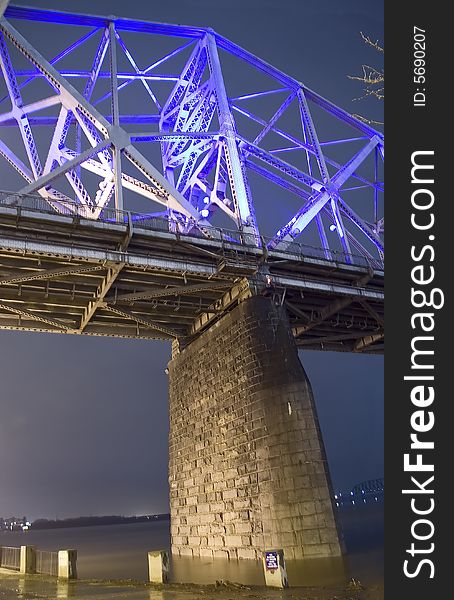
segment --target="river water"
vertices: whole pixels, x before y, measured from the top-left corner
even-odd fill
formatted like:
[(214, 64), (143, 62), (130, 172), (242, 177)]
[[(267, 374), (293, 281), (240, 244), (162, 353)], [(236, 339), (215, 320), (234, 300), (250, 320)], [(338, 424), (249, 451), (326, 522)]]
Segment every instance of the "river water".
[[(143, 523), (41, 530), (30, 530), (26, 532), (0, 532), (0, 545), (7, 546), (34, 545), (40, 550), (77, 549), (78, 557), (77, 562), (78, 576), (82, 579), (124, 579), (147, 580), (147, 554), (149, 550), (168, 549), (170, 545), (170, 521), (150, 522)], [(292, 586), (335, 585), (352, 577), (370, 585), (383, 580), (383, 504), (367, 506), (358, 509), (342, 509), (339, 513), (348, 552), (345, 559), (312, 559), (304, 561), (287, 561), (288, 580)], [(232, 561), (173, 557), (171, 566), (172, 580), (176, 582), (197, 583), (212, 583), (218, 580), (230, 581), (251, 585), (263, 585), (264, 581), (260, 563), (246, 560)]]

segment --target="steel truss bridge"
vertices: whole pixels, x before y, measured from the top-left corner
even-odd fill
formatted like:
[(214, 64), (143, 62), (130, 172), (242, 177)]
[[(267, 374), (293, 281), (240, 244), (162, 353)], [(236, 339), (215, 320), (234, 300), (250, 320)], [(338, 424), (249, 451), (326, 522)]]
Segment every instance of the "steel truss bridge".
[[(286, 307), (297, 345), (312, 349), (381, 353), (384, 345), (383, 136), (304, 85), (209, 29), (9, 6), (0, 22), (0, 189), (0, 259), (0, 328), (149, 339), (156, 337), (187, 343), (238, 303), (253, 294), (267, 294)], [(63, 30), (71, 45), (54, 49), (52, 31)]]

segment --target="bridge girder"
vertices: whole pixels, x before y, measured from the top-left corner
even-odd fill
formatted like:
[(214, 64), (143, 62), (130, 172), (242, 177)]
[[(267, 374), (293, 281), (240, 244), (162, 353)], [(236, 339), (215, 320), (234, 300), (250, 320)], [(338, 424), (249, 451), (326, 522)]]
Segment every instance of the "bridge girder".
[(56, 215), (41, 198), (35, 198), (41, 205), (25, 209), (23, 204), (0, 206), (0, 328), (58, 333), (170, 340), (176, 339), (184, 345), (199, 335), (239, 303), (255, 294), (266, 295), (286, 307), (297, 344), (302, 348), (374, 353), (382, 353), (383, 326), (384, 274), (377, 264), (373, 270), (366, 261), (360, 266), (325, 259), (321, 250), (310, 256), (306, 247), (299, 253), (258, 248), (254, 245), (241, 245), (216, 235), (196, 237), (164, 229), (165, 217), (144, 223), (106, 223), (72, 216)]

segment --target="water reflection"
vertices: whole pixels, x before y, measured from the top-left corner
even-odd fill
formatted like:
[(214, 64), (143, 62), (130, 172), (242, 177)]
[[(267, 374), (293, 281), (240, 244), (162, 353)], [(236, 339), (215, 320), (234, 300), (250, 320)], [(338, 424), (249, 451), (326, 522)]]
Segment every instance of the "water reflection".
[(181, 557), (173, 555), (171, 559), (170, 583), (179, 583), (208, 584), (218, 581), (229, 581), (249, 585), (264, 585), (264, 578), (260, 561), (246, 560), (229, 560), (221, 558), (212, 559), (208, 558), (188, 557)]
[[(234, 582), (246, 585), (256, 585), (260, 586), (265, 584), (263, 570), (261, 561), (245, 560), (234, 560), (184, 557), (172, 556), (170, 582), (177, 583), (209, 584), (217, 581)], [(290, 586), (305, 586), (336, 585), (344, 583), (348, 578), (348, 570), (344, 557), (334, 558), (314, 558), (302, 560), (292, 560), (286, 561), (288, 578)]]
[(56, 585), (56, 591), (55, 589), (57, 599), (65, 599), (70, 597), (74, 595), (73, 591), (73, 587), (71, 585), (68, 581), (57, 580)]
[(17, 577), (17, 585), (16, 590), (17, 594), (17, 598), (24, 599), (36, 598), (37, 589), (42, 592), (45, 588), (48, 592), (48, 588), (52, 588), (52, 597), (59, 600), (74, 597), (74, 587), (67, 581), (55, 579), (56, 582), (42, 581), (33, 577)]
[(344, 557), (333, 557), (329, 558), (314, 558), (303, 560), (290, 560), (286, 561), (287, 574), (290, 586), (315, 586), (340, 585), (350, 578), (348, 565)]
[(20, 598), (25, 598), (29, 597), (30, 591), (31, 591), (29, 582), (28, 582), (26, 578), (22, 577), (19, 577), (17, 581), (17, 597)]
[[(57, 548), (78, 548), (78, 575), (81, 580), (134, 579), (145, 583), (148, 579), (147, 551), (169, 548), (170, 540), (170, 522), (161, 522), (78, 528), (69, 528), (50, 530), (32, 530), (25, 532), (0, 532), (0, 545), (11, 546), (34, 545), (43, 550), (51, 550)], [(383, 504), (375, 506), (366, 506), (361, 509), (342, 509), (340, 515), (348, 551), (347, 560), (351, 568), (346, 578), (355, 577), (365, 584), (374, 584), (383, 579)], [(245, 560), (240, 561), (202, 558), (173, 557), (171, 580), (175, 582), (210, 583), (221, 580), (242, 583), (246, 585), (263, 585), (264, 579), (260, 562)], [(312, 586), (320, 582), (325, 585), (342, 579), (343, 559), (312, 559), (304, 561), (286, 561), (291, 585)], [(64, 583), (58, 592), (58, 598), (71, 597), (71, 585)], [(23, 598), (27, 590), (18, 589)], [(148, 590), (144, 591), (144, 597), (148, 598)], [(155, 596), (152, 600), (162, 600)]]
[[(125, 586), (121, 584), (107, 587), (100, 583), (91, 585), (81, 581), (52, 580), (48, 578), (43, 579), (39, 576), (16, 576), (13, 587), (0, 587), (0, 598), (13, 598), (9, 593), (14, 591), (14, 598), (22, 600), (30, 600), (34, 598), (40, 598), (48, 600), (64, 600), (70, 598), (117, 598), (130, 598), (136, 600), (178, 600), (182, 597), (177, 592), (165, 590), (147, 589), (133, 586)], [(9, 582), (14, 578), (8, 577)]]
[[(197, 600), (201, 595), (200, 589), (183, 586), (179, 588), (165, 586), (161, 589), (151, 588), (145, 583), (121, 581), (110, 582), (79, 580), (72, 581), (53, 579), (49, 577), (33, 576), (24, 577), (18, 574), (6, 580), (13, 583), (13, 588), (8, 585), (8, 589), (15, 592), (14, 598), (29, 600), (33, 598), (41, 598), (49, 600), (57, 600), (81, 598), (101, 598), (145, 600), (181, 600), (182, 596), (189, 600)], [(173, 556), (171, 562), (171, 583), (213, 584), (217, 581), (232, 585), (226, 588), (228, 598), (253, 598), (262, 600), (278, 597), (275, 591), (259, 587), (254, 590), (253, 586), (264, 586), (264, 579), (261, 561), (177, 557)], [(305, 587), (319, 587), (342, 586), (351, 575), (345, 561), (341, 558), (325, 559), (288, 560), (286, 564), (290, 588)], [(253, 589), (244, 593), (237, 589), (239, 583)], [(207, 598), (217, 598), (219, 594), (212, 595), (208, 593)], [(4, 598), (1, 586), (0, 597)]]

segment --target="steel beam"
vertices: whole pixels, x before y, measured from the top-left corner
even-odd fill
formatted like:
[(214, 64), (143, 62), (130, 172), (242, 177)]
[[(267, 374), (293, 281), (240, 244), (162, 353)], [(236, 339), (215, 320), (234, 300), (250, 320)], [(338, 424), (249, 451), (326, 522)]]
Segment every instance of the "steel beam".
[(286, 298), (285, 303), (285, 304), (290, 310), (292, 312), (307, 322), (311, 322), (311, 316), (306, 312), (302, 310), (297, 306), (293, 303), (289, 301)]
[(2, 17), (9, 3), (9, 0), (0, 0), (0, 17)]
[(331, 283), (321, 280), (296, 278), (292, 278), (287, 276), (273, 275), (272, 280), (276, 286), (305, 290), (318, 291), (324, 293), (328, 293), (343, 296), (355, 296), (355, 298), (362, 298), (380, 301), (384, 301), (384, 292), (372, 289), (354, 287), (336, 283)]
[(69, 267), (65, 267), (40, 271), (30, 271), (9, 276), (0, 280), (0, 285), (16, 284), (28, 282), (32, 281), (45, 280), (56, 278), (66, 277), (70, 275), (93, 272), (106, 269), (105, 267), (100, 265), (76, 265)]
[(363, 300), (359, 300), (360, 305), (369, 313), (369, 315), (373, 317), (381, 327), (384, 327), (384, 320), (370, 305), (367, 301)]
[[(327, 319), (347, 307), (354, 301), (354, 296), (350, 297), (346, 297), (338, 299), (324, 307), (318, 312), (316, 319), (312, 319), (305, 325), (294, 328), (294, 334), (297, 338), (310, 330), (323, 323)], [(373, 276), (373, 271), (369, 270), (367, 274), (361, 277), (352, 284), (356, 287), (364, 287), (370, 280)]]
[[(342, 333), (338, 334), (321, 336), (304, 338), (299, 338), (295, 340), (298, 347), (322, 345), (328, 343), (336, 343), (353, 342), (354, 345), (357, 340), (364, 338), (364, 332), (359, 332), (347, 333)], [(353, 346), (349, 349), (353, 352)]]
[(60, 321), (43, 315), (36, 312), (29, 311), (24, 308), (22, 308), (22, 304), (16, 305), (18, 304), (5, 303), (4, 301), (0, 301), (0, 309), (17, 314), (20, 318), (21, 316), (43, 323), (50, 325), (59, 329), (63, 331), (70, 331), (74, 327)]
[[(282, 245), (288, 245), (292, 243), (294, 238), (300, 235), (313, 219), (330, 200), (335, 199), (342, 185), (352, 176), (355, 171), (364, 161), (376, 146), (379, 141), (377, 135), (370, 141), (335, 174), (326, 188), (322, 186), (298, 212), (276, 235), (270, 243), (268, 247), (272, 248)], [(380, 240), (380, 249), (383, 249), (383, 247)]]
[(226, 151), (225, 156), (227, 162), (233, 199), (237, 210), (240, 221), (246, 233), (251, 233), (256, 237), (258, 246), (260, 238), (250, 191), (246, 176), (243, 160), (238, 151), (236, 143), (236, 126), (231, 111), (223, 79), (216, 41), (213, 33), (208, 33), (206, 38), (211, 72), (214, 78), (220, 125), (220, 131), (225, 138)]
[(357, 352), (361, 351), (369, 347), (376, 342), (384, 339), (384, 331), (378, 333), (362, 337), (355, 343), (354, 347), (354, 351)]
[(177, 338), (181, 336), (181, 334), (171, 328), (165, 327), (147, 318), (132, 312), (125, 309), (120, 309), (112, 304), (104, 303), (102, 307), (103, 308), (109, 311), (125, 318), (125, 319), (129, 319), (153, 329), (162, 333), (170, 339)]
[(331, 303), (322, 309), (318, 314), (317, 318), (302, 326), (298, 326), (292, 329), (295, 337), (299, 337), (322, 323), (331, 316), (339, 312), (348, 306), (353, 302), (353, 298), (345, 297)]
[(111, 144), (110, 140), (103, 140), (95, 146), (86, 150), (71, 160), (69, 160), (50, 172), (34, 181), (20, 190), (17, 194), (28, 195), (39, 191), (47, 186), (60, 176), (63, 175), (94, 155), (98, 153)]
[(214, 282), (193, 284), (192, 285), (169, 287), (163, 289), (153, 290), (115, 296), (116, 297), (107, 299), (108, 303), (112, 304), (121, 303), (129, 303), (142, 300), (149, 300), (157, 298), (173, 296), (179, 296), (197, 294), (205, 291), (222, 290), (231, 285), (226, 282)]
[(57, 256), (65, 260), (77, 260), (104, 263), (123, 263), (130, 266), (139, 268), (166, 272), (185, 273), (211, 277), (218, 274), (217, 268), (211, 265), (188, 260), (137, 255), (109, 250), (100, 250), (93, 248), (79, 248), (69, 245), (11, 238), (0, 236), (0, 250), (25, 252), (37, 255), (53, 257)]
[(5, 15), (8, 18), (49, 23), (48, 22), (58, 23), (64, 25), (69, 25), (101, 28), (105, 26), (106, 20), (114, 22), (117, 30), (134, 31), (145, 33), (161, 35), (168, 35), (180, 37), (200, 37), (206, 32), (205, 28), (151, 22), (140, 20), (116, 17), (107, 17), (88, 14), (74, 14), (62, 11), (18, 6), (9, 6)]
[(94, 298), (88, 304), (81, 319), (80, 325), (77, 330), (77, 333), (82, 333), (99, 307), (104, 303), (104, 297), (108, 292), (118, 276), (125, 264), (116, 264), (108, 267), (107, 274), (100, 285), (99, 285)]

